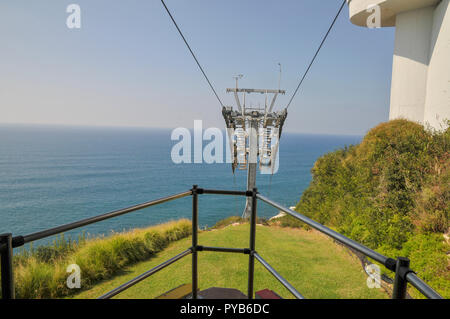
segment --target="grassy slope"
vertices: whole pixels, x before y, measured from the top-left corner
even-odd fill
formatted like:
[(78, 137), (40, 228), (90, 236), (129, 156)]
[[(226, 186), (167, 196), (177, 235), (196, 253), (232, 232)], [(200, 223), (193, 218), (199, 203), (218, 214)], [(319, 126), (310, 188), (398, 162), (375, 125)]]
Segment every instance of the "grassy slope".
[[(275, 227), (257, 226), (257, 250), (271, 265), (307, 298), (388, 298), (381, 289), (369, 289), (366, 285), (366, 278), (358, 261), (344, 250), (317, 232)], [(199, 289), (205, 289), (214, 286), (236, 288), (246, 293), (247, 281), (248, 255), (201, 252), (199, 256)], [(191, 257), (188, 256), (117, 296), (119, 298), (153, 298), (181, 284), (191, 282)], [(122, 274), (117, 276), (75, 296), (75, 298), (95, 298), (177, 254), (190, 246), (190, 238), (186, 238), (174, 243), (151, 259), (127, 268)], [(249, 224), (236, 226), (230, 226), (223, 229), (199, 233), (199, 241), (200, 245), (230, 247), (248, 247)], [(256, 261), (255, 266), (255, 291), (266, 288), (272, 289), (285, 298), (292, 298), (291, 294)]]

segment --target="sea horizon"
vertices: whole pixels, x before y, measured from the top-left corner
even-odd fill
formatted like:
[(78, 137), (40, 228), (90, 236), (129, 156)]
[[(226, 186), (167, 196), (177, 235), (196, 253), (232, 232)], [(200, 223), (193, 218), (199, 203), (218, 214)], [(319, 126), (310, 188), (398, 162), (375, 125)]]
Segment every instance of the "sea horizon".
[[(117, 125), (100, 125), (78, 124), (39, 123), (16, 123), (0, 122), (0, 127), (14, 127), (47, 128), (66, 128), (89, 129), (117, 129), (144, 130), (167, 131), (171, 131), (178, 127), (157, 127), (143, 126), (135, 125), (137, 126)], [(292, 131), (283, 129), (283, 134), (300, 135), (328, 136), (347, 137), (353, 137), (362, 139), (365, 134), (356, 134), (334, 133), (325, 133), (303, 132)], [(219, 130), (226, 131), (225, 127), (220, 126)], [(190, 130), (194, 129), (191, 127), (185, 127)], [(206, 129), (206, 127), (202, 129)]]

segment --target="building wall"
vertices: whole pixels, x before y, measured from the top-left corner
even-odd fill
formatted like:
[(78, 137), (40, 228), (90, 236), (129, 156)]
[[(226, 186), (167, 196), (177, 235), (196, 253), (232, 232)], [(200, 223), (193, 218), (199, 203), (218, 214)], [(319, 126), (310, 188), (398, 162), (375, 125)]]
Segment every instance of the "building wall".
[(390, 119), (404, 118), (415, 121), (439, 130), (447, 128), (446, 121), (450, 119), (450, 0), (348, 0), (351, 23), (361, 26), (367, 26), (367, 20), (371, 13), (367, 8), (371, 5), (375, 4), (379, 5), (381, 13), (381, 26), (396, 26), (391, 92)]
[(450, 0), (443, 0), (436, 8), (433, 15), (433, 22), (431, 39), (430, 44), (430, 60), (428, 68), (426, 96), (424, 119), (424, 123), (429, 125), (437, 129), (446, 129), (444, 119), (450, 120)]
[(389, 119), (406, 118), (414, 121), (423, 122), (425, 110), (430, 41), (433, 23), (433, 17), (434, 7), (428, 7), (398, 14), (396, 18), (396, 28), (391, 90), (390, 114)]

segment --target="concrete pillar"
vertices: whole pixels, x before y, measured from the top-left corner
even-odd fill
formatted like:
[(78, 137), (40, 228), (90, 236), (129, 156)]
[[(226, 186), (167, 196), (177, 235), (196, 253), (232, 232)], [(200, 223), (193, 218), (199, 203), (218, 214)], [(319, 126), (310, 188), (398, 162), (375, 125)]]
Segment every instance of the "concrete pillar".
[(422, 123), (424, 118), (426, 97), (427, 93), (427, 78), (428, 70), (430, 41), (433, 24), (434, 7), (428, 7), (400, 13), (396, 17), (396, 27), (391, 89), (390, 115), (390, 119), (404, 118)]
[(438, 130), (443, 130), (447, 128), (446, 124), (450, 117), (450, 0), (348, 0), (350, 20), (358, 26), (368, 27), (367, 21), (371, 18), (372, 11), (366, 9), (378, 4), (380, 11), (380, 27), (396, 26), (391, 89), (390, 119), (405, 118), (425, 125)]
[(433, 21), (430, 45), (430, 60), (428, 68), (427, 83), (427, 93), (425, 105), (424, 120), (425, 124), (437, 129), (445, 129), (444, 119), (450, 120), (450, 0), (443, 0), (435, 9), (433, 15)]

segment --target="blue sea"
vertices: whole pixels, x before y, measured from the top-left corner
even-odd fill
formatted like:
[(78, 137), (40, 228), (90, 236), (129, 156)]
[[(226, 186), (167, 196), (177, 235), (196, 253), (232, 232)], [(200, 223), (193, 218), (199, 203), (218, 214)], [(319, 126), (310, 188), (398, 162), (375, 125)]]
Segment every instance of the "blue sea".
[[(194, 183), (203, 188), (246, 190), (246, 171), (238, 171), (233, 175), (230, 164), (174, 164), (171, 159), (171, 150), (176, 141), (170, 140), (171, 130), (136, 128), (114, 128), (12, 125), (0, 125), (0, 233), (11, 232), (15, 235), (23, 235), (143, 202), (188, 190)], [(312, 179), (310, 171), (317, 157), (344, 146), (361, 142), (361, 136), (327, 136), (283, 133), (280, 146), (280, 163), (278, 172), (273, 175), (257, 175), (257, 186), (261, 193), (288, 207), (296, 204)], [(191, 197), (187, 197), (84, 227), (68, 234), (74, 238), (83, 231), (92, 235), (107, 234), (113, 231), (122, 231), (137, 227), (144, 227), (182, 218), (191, 218), (192, 210)], [(244, 197), (201, 195), (199, 202), (199, 222), (202, 227), (214, 225), (218, 221), (232, 215), (241, 215), (245, 204)], [(270, 217), (279, 213), (274, 209), (261, 203), (258, 207), (258, 216)]]

